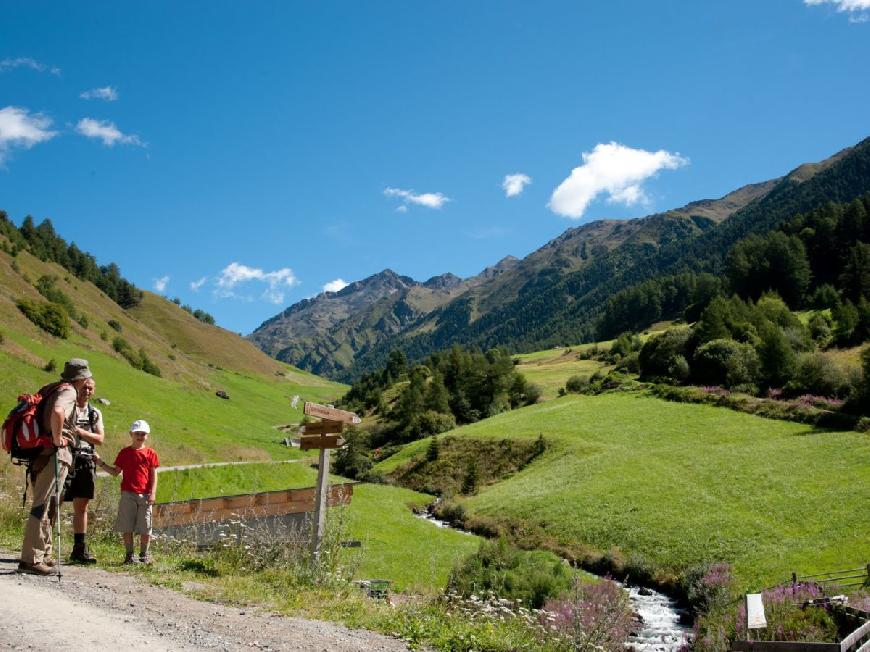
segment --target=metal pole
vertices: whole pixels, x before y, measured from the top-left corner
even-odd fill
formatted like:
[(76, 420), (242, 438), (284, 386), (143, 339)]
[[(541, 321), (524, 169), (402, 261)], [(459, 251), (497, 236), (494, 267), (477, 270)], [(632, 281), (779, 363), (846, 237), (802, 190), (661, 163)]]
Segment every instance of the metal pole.
[(60, 529), (61, 519), (60, 513), (61, 503), (61, 492), (62, 488), (59, 483), (60, 473), (58, 455), (57, 449), (54, 454), (55, 499), (56, 558), (57, 577), (59, 582), (61, 578), (61, 533)]
[(312, 547), (313, 559), (316, 564), (319, 560), (320, 551), (325, 528), (328, 493), (329, 455), (329, 449), (321, 449), (319, 454), (318, 475), (315, 497), (315, 508)]

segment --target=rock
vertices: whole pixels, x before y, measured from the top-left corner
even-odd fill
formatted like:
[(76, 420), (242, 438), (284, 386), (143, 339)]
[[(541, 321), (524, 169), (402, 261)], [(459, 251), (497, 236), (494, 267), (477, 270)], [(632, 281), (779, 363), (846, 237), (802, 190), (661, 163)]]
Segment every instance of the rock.
[(111, 403), (108, 399), (101, 397), (96, 399), (96, 402), (100, 404), (108, 406), (109, 405), (111, 405)]
[(649, 589), (645, 587), (641, 587), (638, 591), (639, 595), (646, 596), (651, 596), (653, 592)]
[(216, 396), (223, 399), (228, 400), (230, 398), (226, 391), (222, 390), (219, 390), (215, 392)]

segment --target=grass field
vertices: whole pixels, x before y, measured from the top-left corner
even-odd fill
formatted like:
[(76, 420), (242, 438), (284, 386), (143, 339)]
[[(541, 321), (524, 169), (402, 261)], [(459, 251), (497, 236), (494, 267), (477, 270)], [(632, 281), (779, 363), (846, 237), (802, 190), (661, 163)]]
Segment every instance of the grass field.
[[(454, 531), (441, 529), (413, 515), (412, 508), (426, 506), (434, 497), (400, 488), (378, 485), (357, 484), (349, 506), (330, 510), (331, 517), (340, 522), (346, 538), (362, 541), (358, 573), (359, 578), (381, 578), (393, 580), (396, 589), (429, 592), (445, 586), (449, 571), (460, 557), (477, 549), (479, 538)], [(158, 502), (314, 486), (317, 471), (299, 462), (282, 464), (258, 464), (201, 468), (161, 473), (158, 486)], [(345, 482), (343, 478), (332, 476), (331, 482)]]
[[(865, 534), (870, 528), (870, 517), (865, 508), (870, 495), (870, 436), (853, 432), (826, 432), (799, 424), (763, 419), (722, 408), (666, 402), (638, 394), (610, 394), (596, 397), (570, 396), (508, 413), (455, 430), (451, 435), (483, 438), (536, 437), (541, 433), (554, 444), (542, 458), (508, 480), (483, 489), (463, 502), (469, 514), (496, 522), (513, 522), (567, 550), (609, 552), (644, 560), (662, 575), (672, 575), (697, 562), (725, 560), (733, 563), (737, 577), (745, 587), (759, 588), (786, 579), (792, 571), (804, 573), (864, 565), (870, 556)], [(385, 472), (426, 449), (428, 439), (410, 445), (377, 467)]]
[[(56, 380), (59, 372), (50, 373), (7, 351), (10, 343), (43, 359), (64, 360), (82, 355), (89, 359), (97, 384), (96, 396), (109, 398), (111, 405), (102, 407), (108, 442), (101, 448), (107, 458), (129, 443), (127, 428), (137, 418), (147, 419), (152, 427), (151, 445), (159, 452), (162, 465), (214, 461), (284, 458), (299, 454), (279, 443), (284, 436), (274, 426), (301, 420), (301, 405), (295, 410), (291, 409), (290, 398), (295, 395), (318, 402), (333, 400), (345, 387), (334, 383), (307, 385), (284, 378), (267, 378), (233, 371), (206, 368), (202, 373), (209, 387), (197, 388), (168, 379), (155, 377), (130, 367), (125, 361), (100, 351), (86, 350), (76, 341), (56, 340), (48, 344), (6, 332), (4, 345), (0, 348), (0, 378), (4, 379), (7, 409), (12, 407), (18, 393), (33, 392), (43, 384)], [(230, 400), (218, 399), (210, 388), (215, 386), (222, 388), (231, 396)]]
[[(571, 376), (579, 374), (589, 376), (600, 370), (606, 370), (608, 367), (598, 360), (584, 360), (578, 359), (578, 354), (593, 345), (582, 345), (575, 347), (559, 348), (526, 354), (520, 354), (512, 357), (520, 363), (515, 367), (528, 381), (540, 387), (542, 391), (542, 399), (547, 400), (557, 397), (559, 389), (564, 387), (566, 382)], [(609, 342), (604, 344), (609, 347)]]

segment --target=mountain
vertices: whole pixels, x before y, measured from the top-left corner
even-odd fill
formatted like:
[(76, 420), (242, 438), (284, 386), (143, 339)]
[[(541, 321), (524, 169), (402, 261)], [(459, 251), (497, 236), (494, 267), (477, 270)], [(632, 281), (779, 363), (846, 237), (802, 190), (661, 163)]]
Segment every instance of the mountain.
[[(592, 339), (597, 321), (609, 295), (658, 275), (690, 271), (721, 272), (722, 259), (733, 244), (750, 233), (764, 233), (790, 217), (830, 201), (846, 202), (870, 189), (870, 138), (821, 162), (802, 165), (780, 178), (744, 186), (718, 199), (695, 201), (685, 206), (633, 220), (599, 220), (570, 229), (521, 260), (509, 256), (476, 276), (459, 282), (451, 274), (450, 289), (440, 293), (389, 270), (359, 282), (347, 296), (325, 294), (293, 306), (261, 326), (249, 337), (261, 348), (280, 359), (343, 381), (380, 367), (391, 349), (402, 349), (413, 360), (456, 343), (485, 349), (501, 345), (520, 352)], [(382, 283), (385, 274), (403, 282), (388, 292)], [(352, 298), (357, 312), (352, 315), (341, 306)], [(313, 319), (323, 311), (331, 318)]]

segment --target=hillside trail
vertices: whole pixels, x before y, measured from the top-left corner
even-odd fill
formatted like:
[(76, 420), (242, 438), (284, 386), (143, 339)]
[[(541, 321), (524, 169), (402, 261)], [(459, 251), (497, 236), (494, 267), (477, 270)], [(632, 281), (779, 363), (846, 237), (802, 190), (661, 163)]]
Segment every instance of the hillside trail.
[(150, 585), (128, 574), (74, 566), (64, 567), (63, 579), (16, 574), (17, 560), (4, 551), (0, 560), (0, 650), (55, 650), (59, 649), (105, 651), (124, 649), (163, 651), (182, 650), (233, 650), (248, 649), (329, 652), (404, 651), (408, 649), (401, 641), (364, 630), (352, 630), (334, 623), (286, 617), (249, 607), (234, 607), (195, 600), (173, 590)]

